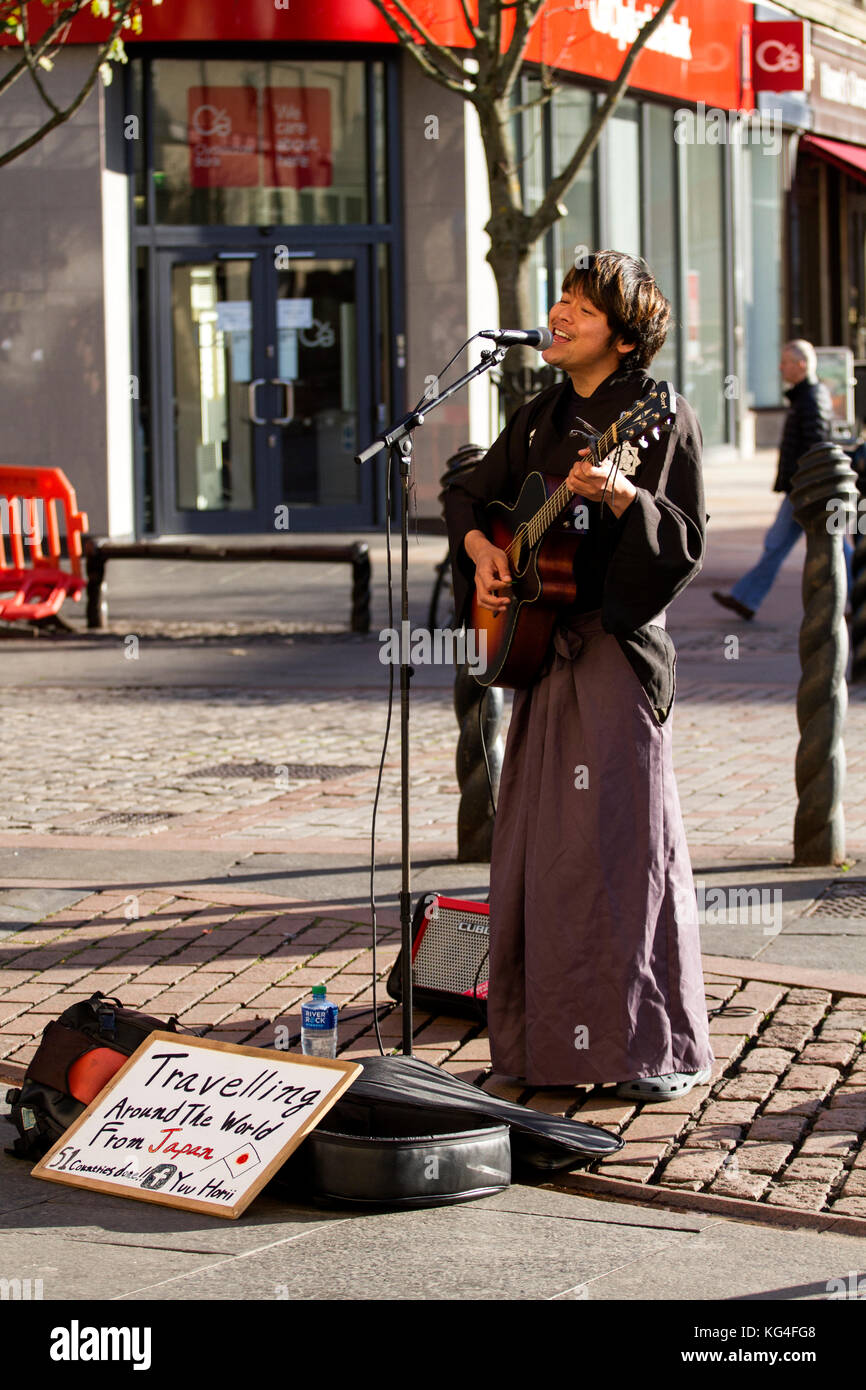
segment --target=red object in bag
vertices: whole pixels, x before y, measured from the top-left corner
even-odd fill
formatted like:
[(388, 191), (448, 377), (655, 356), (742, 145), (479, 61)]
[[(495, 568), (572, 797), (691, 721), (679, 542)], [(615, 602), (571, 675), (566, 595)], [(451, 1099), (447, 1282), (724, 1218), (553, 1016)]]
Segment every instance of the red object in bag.
[(87, 1052), (69, 1067), (68, 1076), (68, 1091), (75, 1099), (87, 1105), (96, 1097), (106, 1084), (120, 1069), (128, 1059), (125, 1054), (109, 1048), (96, 1048)]

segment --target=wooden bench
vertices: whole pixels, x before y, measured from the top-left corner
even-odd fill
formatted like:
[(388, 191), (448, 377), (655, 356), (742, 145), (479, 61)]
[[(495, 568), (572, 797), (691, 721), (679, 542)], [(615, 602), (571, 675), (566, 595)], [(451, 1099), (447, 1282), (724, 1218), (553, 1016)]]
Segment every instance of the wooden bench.
[(371, 567), (368, 545), (364, 542), (311, 545), (279, 544), (262, 545), (254, 542), (229, 542), (216, 545), (204, 542), (164, 542), (159, 540), (123, 541), (86, 535), (83, 539), (87, 589), (87, 625), (89, 629), (100, 629), (106, 626), (108, 615), (105, 573), (110, 559), (147, 559), (245, 562), (249, 561), (303, 563), (346, 563), (352, 566), (351, 627), (352, 632), (368, 633), (370, 628), (370, 601)]

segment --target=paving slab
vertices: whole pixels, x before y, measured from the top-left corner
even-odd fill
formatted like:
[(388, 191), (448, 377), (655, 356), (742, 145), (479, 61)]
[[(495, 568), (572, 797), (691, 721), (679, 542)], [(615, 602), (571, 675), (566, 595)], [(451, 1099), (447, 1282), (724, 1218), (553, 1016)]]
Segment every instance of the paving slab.
[(284, 1288), (290, 1301), (311, 1301), (326, 1296), (340, 1300), (504, 1300), (550, 1299), (625, 1260), (660, 1249), (678, 1251), (696, 1236), (691, 1232), (567, 1219), (561, 1222), (551, 1215), (501, 1209), (491, 1198), (452, 1207), (338, 1218), (289, 1240), (216, 1267), (171, 1277), (171, 1283), (143, 1280), (130, 1296), (146, 1300), (180, 1296), (185, 1300), (274, 1298)]
[[(110, 884), (122, 885), (132, 891), (137, 887), (152, 886), (169, 887), (173, 884), (218, 883), (228, 878), (228, 871), (239, 860), (237, 849), (190, 852), (169, 849), (154, 845), (144, 849), (134, 844), (124, 843), (120, 854), (116, 848), (106, 849), (82, 836), (73, 847), (60, 847), (53, 845), (35, 847), (26, 842), (17, 847), (0, 843), (0, 881), (18, 880), (67, 883), (97, 887)], [(57, 887), (44, 890), (60, 894), (74, 891)], [(24, 890), (14, 888), (7, 890), (13, 898)]]
[(760, 959), (769, 964), (776, 962), (788, 965), (819, 969), (862, 970), (866, 937), (863, 933), (849, 933), (841, 931), (811, 936), (803, 934), (783, 933), (783, 939), (777, 938), (760, 953)]
[(84, 892), (66, 888), (32, 887), (21, 887), (13, 889), (0, 889), (0, 937), (16, 932), (22, 927), (29, 926), (61, 908), (72, 906), (84, 896)]
[(829, 1283), (863, 1266), (863, 1241), (858, 1237), (765, 1229), (754, 1225), (719, 1220), (686, 1241), (637, 1256), (635, 1260), (590, 1282), (587, 1296), (591, 1299), (668, 1301), (688, 1297), (703, 1301), (826, 1301), (833, 1286)]
[(117, 1250), (105, 1257), (106, 1252), (101, 1248), (97, 1259), (85, 1259), (81, 1242), (64, 1235), (33, 1234), (19, 1227), (13, 1231), (0, 1231), (0, 1278), (42, 1279), (42, 1296), (45, 1301), (89, 1299), (108, 1301), (125, 1296), (145, 1280), (176, 1279), (201, 1268), (204, 1259), (218, 1260), (219, 1256), (204, 1256), (195, 1252), (145, 1247), (137, 1249), (133, 1260), (127, 1251)]
[[(359, 855), (318, 854), (314, 852), (301, 855), (255, 852), (232, 867), (228, 875), (229, 880), (254, 890), (285, 894), (314, 901), (321, 900), (324, 890), (330, 901), (349, 907), (361, 906), (369, 901), (370, 858)], [(458, 892), (473, 901), (486, 901), (489, 890), (489, 864), (454, 863), (452, 858), (430, 859), (412, 857), (411, 878), (413, 892), (419, 896), (435, 890), (449, 895)], [(377, 859), (376, 879), (377, 901), (386, 906), (399, 906), (401, 868), (400, 859), (392, 854)]]

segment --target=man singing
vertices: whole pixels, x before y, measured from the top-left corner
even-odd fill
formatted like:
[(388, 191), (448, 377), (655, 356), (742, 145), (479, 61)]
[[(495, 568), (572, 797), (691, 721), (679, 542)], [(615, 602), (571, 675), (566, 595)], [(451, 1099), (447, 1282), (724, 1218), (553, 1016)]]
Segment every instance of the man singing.
[(542, 671), (530, 689), (516, 692), (501, 779), (491, 861), (491, 938), (488, 1016), (493, 1068), (537, 1085), (617, 1083), (617, 1094), (635, 1100), (672, 1100), (709, 1078), (712, 1061), (702, 976), (696, 900), (672, 762), (670, 715), (675, 695), (675, 650), (665, 630), (665, 608), (700, 569), (705, 539), (700, 427), (689, 405), (677, 396), (675, 428), (632, 460), (630, 478), (612, 454), (596, 467), (582, 441), (595, 430), (600, 433), (656, 385), (645, 371), (665, 339), (671, 309), (643, 262), (606, 250), (568, 273), (548, 320), (555, 339), (543, 358), (567, 376), (518, 410), (470, 477), (450, 487), (445, 498), (458, 613), (464, 612), (474, 582), (480, 604), (495, 613), (508, 608), (509, 559), (487, 536), (484, 506), (493, 499), (513, 503), (527, 474), (538, 471), (565, 477), (586, 524), (575, 552), (576, 603), (562, 614)]

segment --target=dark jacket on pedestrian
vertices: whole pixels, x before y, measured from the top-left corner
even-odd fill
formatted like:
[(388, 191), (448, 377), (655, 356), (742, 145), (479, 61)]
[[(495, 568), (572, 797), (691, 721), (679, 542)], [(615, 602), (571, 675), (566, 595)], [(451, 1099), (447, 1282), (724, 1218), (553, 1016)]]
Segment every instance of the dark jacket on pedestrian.
[(784, 391), (790, 404), (785, 420), (780, 447), (778, 469), (773, 491), (790, 493), (794, 474), (800, 459), (807, 450), (831, 437), (832, 400), (826, 387), (820, 382), (807, 378)]

